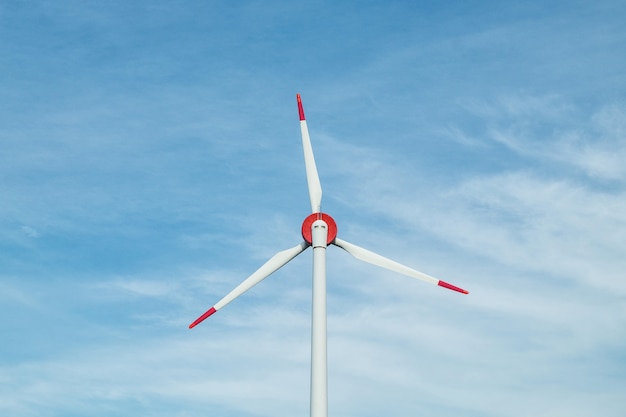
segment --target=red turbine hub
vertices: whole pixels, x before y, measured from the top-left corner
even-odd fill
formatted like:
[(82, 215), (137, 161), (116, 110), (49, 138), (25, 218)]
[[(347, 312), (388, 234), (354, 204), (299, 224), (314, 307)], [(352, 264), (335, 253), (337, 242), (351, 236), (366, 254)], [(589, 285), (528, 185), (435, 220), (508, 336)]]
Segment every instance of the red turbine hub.
[(302, 227), (302, 235), (305, 241), (311, 245), (312, 245), (312, 227), (313, 223), (317, 220), (322, 220), (326, 223), (328, 227), (327, 244), (331, 244), (335, 239), (337, 235), (337, 227), (336, 223), (332, 217), (327, 214), (323, 213), (313, 213), (306, 218), (303, 222)]

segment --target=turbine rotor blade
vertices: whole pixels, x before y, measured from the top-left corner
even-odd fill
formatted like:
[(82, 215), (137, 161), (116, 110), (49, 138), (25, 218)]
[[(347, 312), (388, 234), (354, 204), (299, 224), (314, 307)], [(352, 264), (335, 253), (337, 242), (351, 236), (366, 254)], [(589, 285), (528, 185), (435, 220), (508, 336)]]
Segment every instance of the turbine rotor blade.
[(343, 249), (359, 260), (414, 278), (433, 284), (468, 295), (468, 291), (455, 286), (413, 269), (387, 258), (338, 238), (337, 237), (333, 243), (337, 246)]
[(297, 99), (303, 147), (308, 188), (312, 212), (313, 213), (321, 212), (321, 208), (322, 190), (316, 166), (307, 126), (300, 94), (297, 94)]
[(191, 329), (241, 295), (270, 275), (275, 272), (305, 250), (310, 245), (305, 241), (294, 247), (277, 253), (238, 286), (188, 326)]

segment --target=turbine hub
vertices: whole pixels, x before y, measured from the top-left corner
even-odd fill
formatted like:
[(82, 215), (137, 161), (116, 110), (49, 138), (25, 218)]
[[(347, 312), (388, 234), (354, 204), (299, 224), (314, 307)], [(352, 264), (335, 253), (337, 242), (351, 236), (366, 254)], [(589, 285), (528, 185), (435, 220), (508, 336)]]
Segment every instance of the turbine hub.
[(320, 220), (324, 221), (328, 225), (327, 244), (330, 245), (334, 241), (337, 235), (337, 228), (336, 223), (333, 218), (329, 215), (325, 213), (313, 213), (303, 220), (302, 229), (302, 235), (305, 241), (310, 245), (312, 245), (312, 226), (315, 221)]

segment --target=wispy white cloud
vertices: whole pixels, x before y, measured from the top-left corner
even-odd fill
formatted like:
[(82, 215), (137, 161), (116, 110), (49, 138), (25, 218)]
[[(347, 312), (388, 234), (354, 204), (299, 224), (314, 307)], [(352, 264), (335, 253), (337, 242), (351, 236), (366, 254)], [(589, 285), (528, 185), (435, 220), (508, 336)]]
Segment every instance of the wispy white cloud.
[[(613, 104), (605, 106), (590, 115), (582, 114), (560, 97), (554, 95), (545, 97), (519, 96), (508, 96), (491, 103), (483, 101), (466, 102), (462, 105), (474, 114), (489, 121), (484, 137), (501, 144), (518, 154), (572, 166), (594, 179), (624, 181), (626, 174), (623, 161), (626, 156), (626, 129), (623, 122), (626, 118), (626, 110), (623, 105)], [(456, 128), (450, 128), (449, 135), (461, 143), (468, 143), (467, 134)]]
[[(400, 158), (401, 170), (393, 170), (388, 157), (384, 170), (379, 167), (383, 160), (380, 155), (370, 154), (342, 170), (344, 174), (350, 173), (361, 206), (394, 216), (413, 228), (427, 231), (452, 244), (502, 263), (511, 264), (528, 271), (538, 271), (572, 279), (599, 288), (609, 288), (623, 293), (626, 288), (620, 272), (624, 266), (620, 254), (626, 239), (624, 195), (620, 188), (612, 189), (595, 188), (590, 184), (578, 179), (575, 172), (559, 177), (544, 172), (540, 165), (544, 158), (562, 158), (562, 152), (549, 150), (562, 148), (561, 138), (535, 136), (526, 141), (516, 141), (509, 147), (528, 159), (527, 168), (470, 177), (462, 180), (444, 192), (430, 186), (421, 180), (406, 180), (419, 177), (418, 173), (410, 174), (410, 166)], [(596, 142), (587, 141), (589, 152), (594, 153), (608, 145), (615, 148), (614, 154), (622, 152), (621, 128), (617, 122), (603, 130), (615, 133)], [(604, 109), (593, 116), (593, 124), (603, 114), (608, 110)], [(398, 191), (412, 188), (416, 191), (400, 195)], [(358, 177), (374, 178), (365, 183), (359, 182)], [(573, 159), (573, 164), (582, 165), (579, 160)], [(388, 184), (399, 184), (391, 189)], [(341, 153), (351, 153), (346, 148)]]
[(29, 226), (22, 226), (21, 229), (24, 234), (31, 238), (36, 238), (40, 236), (40, 233), (35, 229)]
[(12, 302), (16, 302), (21, 305), (31, 308), (40, 308), (41, 304), (37, 296), (23, 289), (14, 283), (10, 283), (10, 281), (15, 281), (15, 278), (10, 278), (5, 276), (0, 284), (0, 297), (4, 299), (6, 304)]

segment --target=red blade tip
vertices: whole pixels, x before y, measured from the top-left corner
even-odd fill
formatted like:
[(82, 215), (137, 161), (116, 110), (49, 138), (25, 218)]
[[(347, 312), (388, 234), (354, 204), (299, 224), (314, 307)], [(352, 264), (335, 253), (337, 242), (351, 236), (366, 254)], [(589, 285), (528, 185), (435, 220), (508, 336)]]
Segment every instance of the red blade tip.
[(194, 327), (216, 312), (217, 310), (213, 307), (211, 307), (211, 308), (199, 317), (192, 323), (189, 325), (189, 329), (193, 328)]
[(305, 117), (302, 102), (300, 94), (299, 93), (296, 95), (297, 97), (298, 108), (300, 121), (306, 120), (305, 119)]
[(440, 280), (438, 283), (438, 285), (451, 290), (459, 292), (465, 294), (469, 294), (469, 292), (468, 291), (450, 284)]

